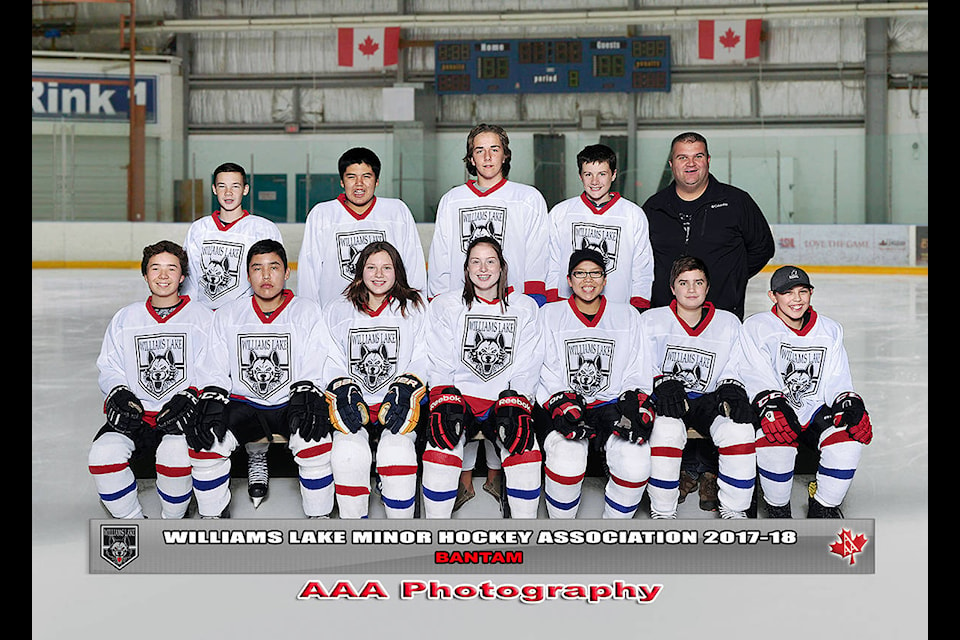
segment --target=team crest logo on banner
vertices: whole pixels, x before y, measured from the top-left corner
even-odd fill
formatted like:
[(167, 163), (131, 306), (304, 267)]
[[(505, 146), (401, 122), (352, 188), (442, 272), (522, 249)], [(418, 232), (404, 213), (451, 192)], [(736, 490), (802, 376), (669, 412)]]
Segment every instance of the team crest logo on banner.
[(186, 334), (168, 334), (152, 336), (140, 336), (136, 338), (136, 347), (140, 387), (153, 398), (158, 400), (183, 382), (186, 378), (185, 356)]
[(486, 206), (460, 209), (460, 229), (462, 250), (465, 254), (471, 241), (480, 237), (491, 237), (495, 239), (502, 245), (506, 227), (506, 217), (507, 213), (505, 207), (493, 207)]
[(350, 371), (353, 378), (360, 381), (366, 392), (377, 392), (397, 376), (397, 359), (399, 344), (399, 328), (395, 327), (382, 328), (354, 329), (349, 331), (348, 342)]
[(705, 393), (713, 374), (716, 356), (715, 354), (686, 347), (668, 346), (661, 367), (662, 372), (681, 381), (688, 392)]
[(503, 318), (497, 317), (467, 315), (461, 349), (461, 361), (482, 380), (489, 381), (504, 371), (512, 365), (516, 338), (517, 319), (512, 317)]
[(243, 383), (250, 391), (253, 396), (262, 399), (267, 399), (277, 391), (288, 387), (291, 382), (290, 367), (289, 335), (242, 335), (238, 336), (238, 350), (240, 377)]
[(244, 245), (237, 243), (215, 242), (206, 242), (201, 246), (199, 289), (212, 301), (236, 289), (242, 281), (241, 276), (241, 269), (244, 265)]
[(586, 397), (591, 397), (608, 388), (610, 383), (610, 376), (616, 342), (611, 340), (583, 338), (579, 339), (565, 340), (565, 346), (567, 377), (568, 383), (574, 391)]
[(591, 249), (604, 256), (606, 264), (606, 273), (609, 274), (616, 270), (620, 235), (621, 231), (619, 227), (611, 227), (586, 223), (573, 223), (572, 228), (572, 250)]
[(138, 525), (115, 525), (100, 525), (101, 539), (100, 555), (107, 562), (120, 571), (138, 557)]
[(357, 230), (352, 232), (338, 233), (336, 237), (336, 244), (339, 260), (339, 265), (341, 276), (348, 281), (352, 281), (356, 273), (356, 262), (361, 251), (369, 244), (376, 241), (386, 241), (386, 233), (378, 230)]
[(822, 347), (798, 348), (787, 345), (781, 345), (778, 360), (778, 368), (784, 384), (783, 388), (788, 401), (797, 408), (801, 406), (805, 397), (816, 394), (819, 386), (826, 350)]

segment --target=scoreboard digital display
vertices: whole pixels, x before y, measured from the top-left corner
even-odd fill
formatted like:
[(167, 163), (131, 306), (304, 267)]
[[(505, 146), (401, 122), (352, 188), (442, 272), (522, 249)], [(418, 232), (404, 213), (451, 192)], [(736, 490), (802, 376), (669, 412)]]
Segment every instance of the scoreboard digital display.
[(435, 85), (438, 94), (473, 94), (614, 92), (670, 92), (670, 36), (648, 36), (642, 37), (529, 40), (440, 41), (435, 44)]

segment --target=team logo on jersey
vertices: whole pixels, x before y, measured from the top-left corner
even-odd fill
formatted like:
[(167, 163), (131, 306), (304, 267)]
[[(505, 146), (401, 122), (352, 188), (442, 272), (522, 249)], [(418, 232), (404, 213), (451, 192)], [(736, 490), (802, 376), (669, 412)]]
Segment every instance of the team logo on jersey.
[(139, 553), (138, 536), (138, 525), (110, 525), (100, 525), (101, 542), (100, 547), (100, 556), (118, 570), (122, 570), (138, 557)]
[(665, 374), (680, 380), (688, 392), (705, 393), (712, 377), (716, 358), (716, 354), (687, 347), (668, 345), (660, 370)]
[(621, 232), (620, 228), (587, 223), (573, 223), (572, 228), (572, 250), (591, 249), (605, 257), (607, 274), (611, 273), (616, 270), (619, 242)]
[(397, 359), (399, 343), (399, 327), (387, 327), (385, 328), (353, 329), (349, 331), (348, 342), (350, 374), (353, 378), (359, 380), (366, 391), (372, 393), (379, 390), (396, 377), (397, 371)]
[(200, 290), (212, 301), (236, 289), (241, 283), (241, 267), (244, 263), (244, 247), (241, 243), (205, 242), (201, 248), (199, 286)]
[(254, 397), (266, 399), (281, 389), (285, 389), (291, 382), (290, 366), (289, 335), (257, 335), (238, 335), (238, 351), (240, 375), (241, 380)]
[(185, 352), (186, 334), (165, 334), (152, 336), (138, 336), (135, 341), (138, 364), (138, 379), (140, 387), (151, 397), (158, 400), (182, 383), (186, 378)]
[(822, 347), (798, 348), (787, 345), (781, 345), (778, 364), (786, 397), (791, 404), (799, 408), (806, 397), (817, 393), (821, 376), (826, 350)]
[(461, 250), (465, 253), (471, 241), (481, 237), (491, 237), (497, 240), (502, 246), (506, 227), (506, 208), (484, 206), (482, 207), (464, 208), (459, 210), (460, 220)]
[(566, 358), (567, 382), (573, 390), (585, 397), (592, 397), (609, 387), (611, 370), (616, 342), (612, 340), (589, 338), (567, 340), (564, 342)]
[(475, 316), (467, 315), (465, 321), (465, 327), (461, 350), (461, 362), (484, 381), (488, 381), (500, 374), (512, 365), (515, 347), (517, 319), (512, 317), (503, 318), (486, 316)]
[(369, 244), (376, 241), (386, 241), (386, 235), (384, 231), (376, 230), (357, 230), (349, 232), (338, 233), (336, 237), (336, 245), (338, 254), (340, 273), (343, 278), (349, 281), (354, 279), (356, 272), (356, 262), (361, 251)]

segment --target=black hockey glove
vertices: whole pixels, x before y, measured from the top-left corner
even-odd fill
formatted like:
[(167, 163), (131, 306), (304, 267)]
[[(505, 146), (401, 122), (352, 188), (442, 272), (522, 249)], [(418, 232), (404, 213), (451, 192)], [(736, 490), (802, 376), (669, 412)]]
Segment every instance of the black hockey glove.
[(400, 375), (391, 383), (378, 411), (378, 420), (382, 426), (395, 434), (406, 434), (412, 431), (417, 427), (420, 417), (421, 402), (426, 393), (426, 385), (415, 375), (407, 373)]
[(552, 395), (543, 406), (551, 418), (554, 430), (561, 434), (564, 438), (572, 440), (590, 439), (596, 436), (596, 430), (584, 423), (583, 416), (585, 409), (585, 402), (580, 394), (570, 391), (563, 391)]
[(223, 415), (229, 400), (228, 392), (224, 389), (217, 387), (207, 387), (200, 394), (197, 407), (197, 418), (191, 425), (187, 425), (184, 431), (188, 444), (194, 451), (208, 450), (212, 448), (216, 442), (222, 441), (226, 434), (227, 426)]
[(305, 441), (318, 441), (330, 434), (332, 426), (330, 422), (327, 400), (318, 387), (309, 381), (300, 381), (292, 384), (290, 388), (291, 392), (287, 411), (289, 434), (298, 433)]
[(184, 433), (186, 428), (197, 419), (198, 391), (191, 387), (180, 391), (164, 404), (156, 418), (156, 425), (158, 430), (167, 435), (179, 435)]
[(430, 391), (428, 441), (434, 446), (441, 449), (451, 450), (456, 447), (464, 431), (468, 409), (466, 402), (457, 388), (452, 386), (432, 387)]
[(328, 404), (330, 421), (333, 427), (345, 434), (356, 433), (369, 423), (369, 409), (364, 400), (359, 386), (351, 377), (338, 377), (330, 382), (325, 393)]
[(535, 443), (535, 436), (532, 418), (532, 404), (526, 397), (514, 390), (509, 389), (501, 392), (494, 406), (492, 419), (497, 433), (497, 437), (506, 449), (513, 455), (521, 454), (532, 449)]
[(623, 439), (635, 444), (642, 444), (649, 439), (652, 432), (656, 414), (653, 400), (646, 394), (638, 389), (624, 391), (619, 397), (618, 402), (621, 418), (613, 427), (613, 432)]
[(851, 438), (865, 445), (869, 444), (872, 440), (873, 435), (871, 422), (862, 399), (859, 395), (853, 392), (846, 392), (839, 395), (833, 405), (834, 419), (834, 425), (838, 427), (844, 427)]
[(112, 389), (105, 399), (104, 406), (107, 422), (119, 432), (128, 436), (139, 430), (143, 424), (144, 407), (140, 401), (128, 387), (121, 385)]
[(796, 442), (803, 429), (794, 410), (789, 404), (783, 393), (778, 391), (765, 391), (757, 395), (753, 403), (759, 416), (761, 428), (768, 442), (773, 444), (790, 445)]
[(681, 381), (671, 376), (664, 375), (655, 377), (653, 392), (657, 415), (673, 418), (682, 418), (689, 411), (689, 405), (685, 388)]
[(750, 403), (744, 387), (739, 382), (731, 380), (724, 380), (715, 391), (719, 414), (737, 423), (752, 424), (756, 423), (757, 415)]

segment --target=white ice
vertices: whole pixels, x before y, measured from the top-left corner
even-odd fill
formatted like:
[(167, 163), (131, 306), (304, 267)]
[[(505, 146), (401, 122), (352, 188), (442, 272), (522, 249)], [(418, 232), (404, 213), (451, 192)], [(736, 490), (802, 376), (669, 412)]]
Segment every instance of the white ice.
[[(667, 637), (742, 638), (794, 638), (859, 636), (877, 638), (925, 637), (927, 625), (928, 389), (928, 280), (926, 276), (812, 273), (814, 308), (842, 323), (854, 381), (871, 415), (876, 438), (866, 451), (842, 510), (847, 518), (875, 518), (878, 539), (876, 573), (870, 576), (667, 575), (641, 577), (664, 585), (664, 598), (653, 605), (563, 603), (466, 603), (413, 605), (399, 602), (344, 603), (339, 607), (296, 602), (293, 596), (307, 577), (292, 575), (99, 576), (87, 574), (87, 520), (106, 517), (85, 462), (90, 442), (103, 419), (95, 362), (107, 323), (118, 307), (147, 297), (146, 285), (136, 270), (39, 270), (32, 271), (32, 525), (34, 638), (91, 638), (118, 633), (143, 640), (168, 636), (254, 638), (312, 626), (323, 635), (358, 634), (365, 638), (381, 627), (394, 637), (431, 638), (427, 629), (446, 629), (449, 637), (470, 638), (505, 632), (510, 626), (536, 630), (562, 629), (561, 638), (581, 638), (605, 629), (637, 629)], [(255, 513), (242, 480), (233, 480), (233, 518), (300, 518), (299, 497), (293, 478), (272, 478), (269, 496)], [(454, 517), (499, 519), (499, 509), (476, 477), (476, 497)], [(768, 310), (770, 304), (765, 294), (770, 274), (760, 274), (749, 283), (747, 314)], [(602, 482), (598, 479), (588, 482), (580, 517), (595, 518), (601, 513)], [(794, 517), (805, 514), (807, 476), (796, 477), (793, 502)], [(144, 482), (140, 492), (147, 516), (158, 517), (160, 509), (151, 483)], [(681, 507), (680, 518), (715, 518), (716, 514), (700, 511), (694, 494)], [(384, 517), (375, 492), (371, 495), (371, 518)], [(482, 624), (485, 612), (496, 613), (496, 623)]]

